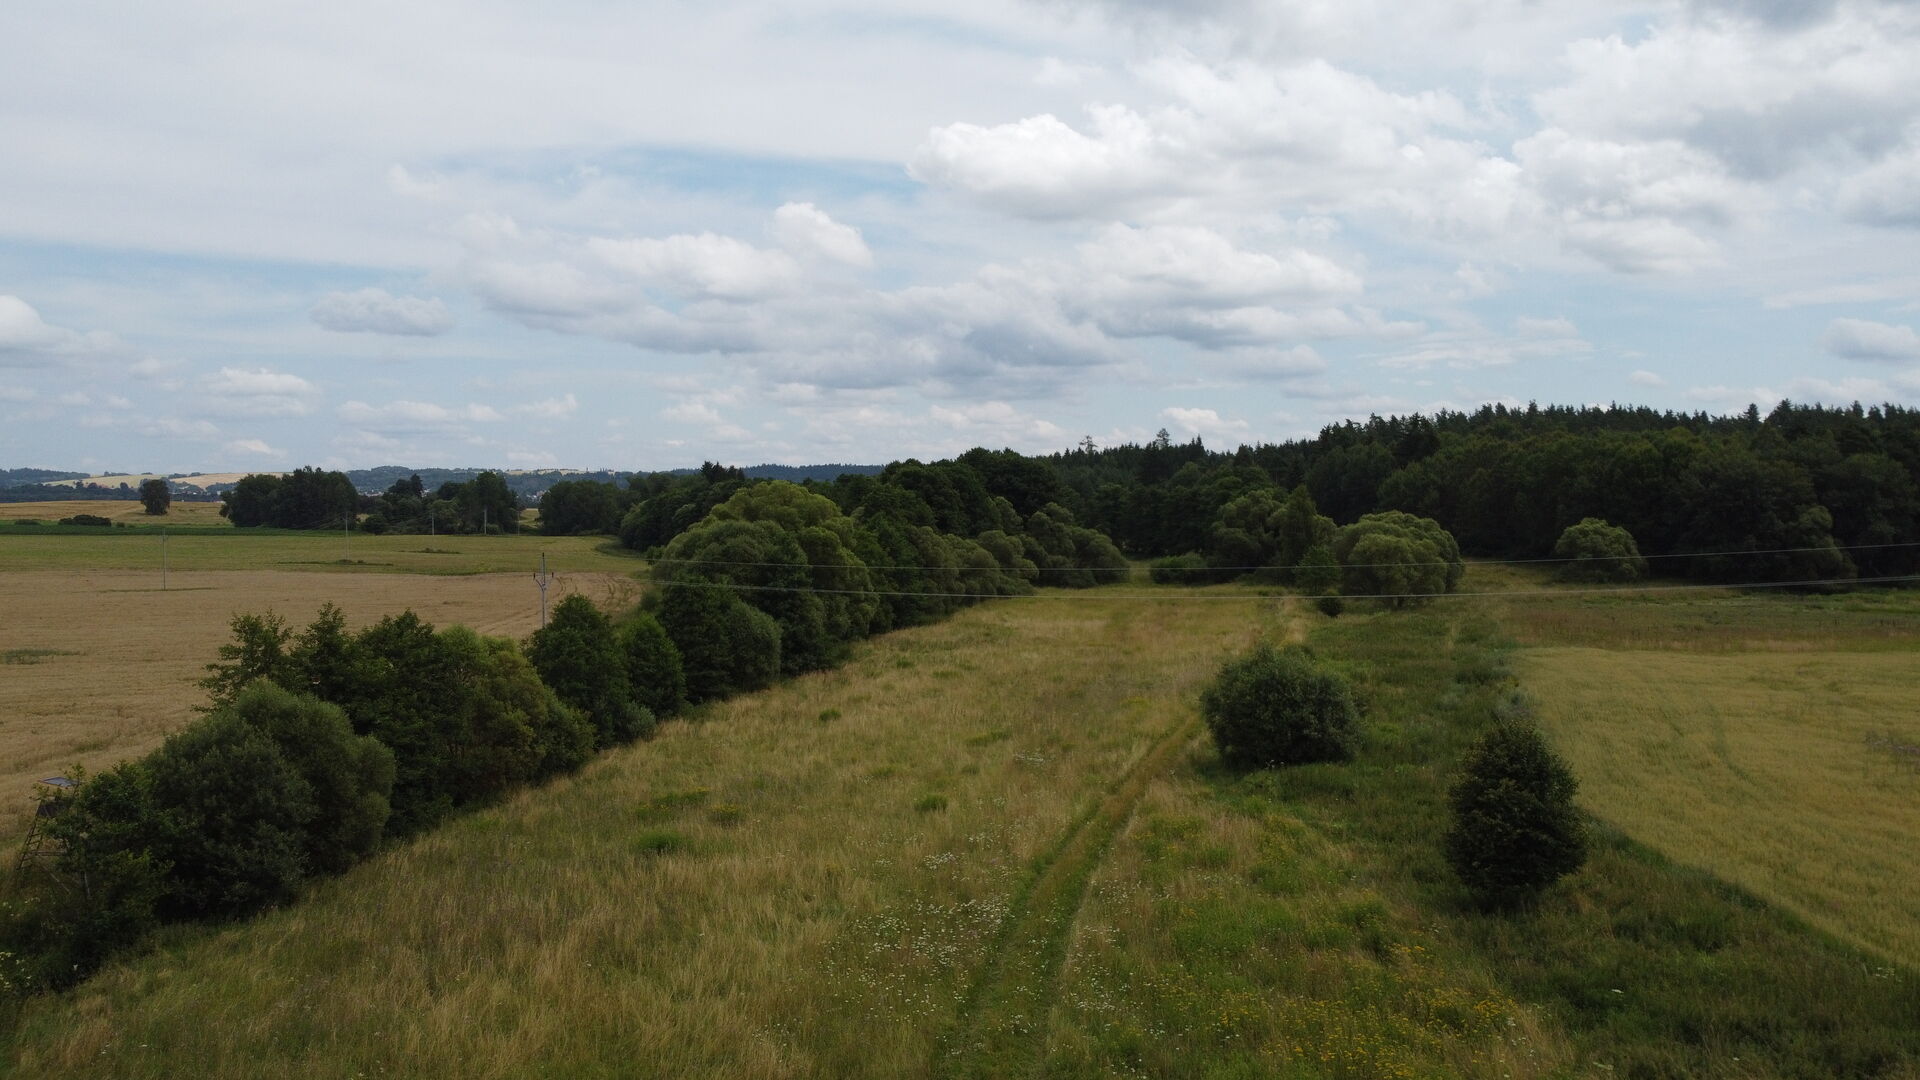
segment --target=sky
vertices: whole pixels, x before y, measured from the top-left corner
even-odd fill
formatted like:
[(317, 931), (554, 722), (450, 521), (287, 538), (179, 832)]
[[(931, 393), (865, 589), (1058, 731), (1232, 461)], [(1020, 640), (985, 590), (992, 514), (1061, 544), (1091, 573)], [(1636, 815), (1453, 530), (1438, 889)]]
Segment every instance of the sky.
[(1503, 403), (1627, 403), (1722, 413), (1789, 400), (1920, 405), (1920, 0), (1431, 0), (997, 0), (846, 3), (350, 1), (305, 5), (14, 0), (0, 8), (0, 466), (180, 472), (384, 465), (657, 469), (701, 463), (874, 463), (1006, 445), (1029, 453), (1171, 435), (1217, 447), (1301, 437), (1342, 419)]

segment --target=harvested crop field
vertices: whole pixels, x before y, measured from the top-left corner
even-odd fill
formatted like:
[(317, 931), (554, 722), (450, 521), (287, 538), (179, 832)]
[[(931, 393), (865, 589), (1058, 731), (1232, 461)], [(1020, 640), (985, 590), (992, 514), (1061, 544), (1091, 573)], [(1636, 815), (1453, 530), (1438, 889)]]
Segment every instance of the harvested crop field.
[[(153, 573), (131, 571), (23, 571), (0, 574), (0, 740), (0, 846), (20, 836), (34, 780), (79, 763), (91, 771), (149, 751), (205, 700), (195, 684), (230, 635), (229, 622), (236, 613), (274, 611), (298, 627), (328, 601), (339, 605), (354, 628), (410, 608), (434, 624), (464, 624), (486, 634), (522, 637), (539, 625), (539, 593), (529, 574), (431, 575), (261, 571), (219, 571), (173, 575), (172, 589), (162, 592)], [(600, 602), (632, 603), (638, 583), (619, 573), (558, 574), (549, 592), (550, 603), (571, 592), (583, 592)]]

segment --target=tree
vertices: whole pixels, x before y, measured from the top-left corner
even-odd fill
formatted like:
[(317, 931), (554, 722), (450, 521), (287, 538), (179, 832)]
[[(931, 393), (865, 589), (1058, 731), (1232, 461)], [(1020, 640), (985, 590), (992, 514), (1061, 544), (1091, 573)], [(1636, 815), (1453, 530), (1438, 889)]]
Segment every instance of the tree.
[(1304, 649), (1277, 650), (1264, 642), (1248, 654), (1228, 662), (1201, 695), (1201, 713), (1225, 761), (1249, 769), (1350, 759), (1358, 739), (1358, 711), (1346, 679), (1320, 665)]
[(140, 483), (139, 494), (146, 514), (157, 516), (168, 514), (171, 500), (170, 487), (164, 479), (150, 478)]
[(540, 531), (547, 535), (570, 535), (611, 532), (618, 528), (620, 520), (619, 491), (613, 485), (591, 481), (561, 481), (552, 485), (541, 498), (539, 505)]
[(1586, 847), (1585, 827), (1573, 800), (1577, 784), (1570, 770), (1532, 725), (1517, 721), (1504, 721), (1484, 735), (1465, 760), (1461, 776), (1449, 793), (1452, 823), (1443, 840), (1447, 861), (1478, 901), (1490, 907), (1510, 907), (1527, 900), (1584, 863)]
[(659, 718), (670, 716), (685, 708), (687, 691), (681, 656), (678, 649), (657, 618), (643, 611), (622, 627), (619, 636), (626, 663), (632, 698)]
[(1465, 571), (1456, 541), (1433, 520), (1397, 511), (1364, 515), (1359, 521), (1336, 531), (1331, 549), (1342, 566), (1343, 590), (1350, 596), (1376, 596), (1390, 607), (1404, 607), (1422, 596), (1452, 592)]
[(604, 747), (629, 741), (652, 731), (653, 715), (633, 700), (624, 654), (608, 619), (584, 595), (571, 594), (558, 604), (548, 624), (532, 633), (528, 655), (540, 677), (566, 704), (582, 711), (592, 722), (599, 745)]
[(1623, 583), (1640, 579), (1646, 574), (1647, 564), (1630, 533), (1601, 519), (1589, 517), (1569, 527), (1562, 533), (1553, 550), (1554, 558), (1565, 560), (1559, 567), (1558, 575), (1562, 580)]

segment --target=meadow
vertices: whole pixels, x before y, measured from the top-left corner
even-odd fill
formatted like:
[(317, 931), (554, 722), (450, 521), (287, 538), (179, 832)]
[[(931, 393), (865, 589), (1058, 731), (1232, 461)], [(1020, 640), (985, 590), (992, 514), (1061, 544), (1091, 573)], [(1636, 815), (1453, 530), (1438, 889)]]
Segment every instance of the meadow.
[[(862, 643), (846, 666), (707, 707), (566, 777), (391, 849), (289, 907), (240, 925), (180, 928), (69, 993), (27, 1002), (0, 1050), (19, 1075), (161, 1077), (190, 1060), (207, 1077), (275, 1075), (838, 1077), (842, 1076), (1549, 1077), (1920, 1077), (1913, 873), (1892, 842), (1912, 835), (1920, 782), (1859, 738), (1919, 713), (1917, 595), (1562, 594), (1532, 570), (1476, 565), (1466, 588), (1501, 595), (1443, 600), (1410, 612), (1353, 611), (1337, 620), (1254, 588), (1119, 586), (998, 601)], [(1527, 699), (1579, 775), (1596, 830), (1589, 866), (1522, 913), (1477, 911), (1446, 870), (1436, 842), (1455, 763), (1480, 730)], [(1242, 774), (1222, 769), (1196, 717), (1195, 697), (1223, 659), (1259, 639), (1306, 643), (1352, 678), (1367, 706), (1367, 735), (1354, 763)], [(526, 615), (478, 612), (495, 577), (296, 573), (259, 569), (202, 592), (94, 595), (155, 605), (98, 671), (134, 664), (171, 607), (201, 597), (303, 617), (293, 578), (336, 598), (356, 626), (410, 596), (429, 618), (521, 634)], [(72, 660), (107, 605), (72, 618), (73, 640), (13, 648), (53, 650), (11, 675)], [(152, 700), (192, 698), (185, 645), (178, 671), (147, 674)], [(71, 572), (0, 574), (55, 599)], [(581, 585), (610, 607), (632, 602), (616, 573)], [(465, 538), (480, 565), (521, 538)], [(583, 542), (575, 558), (619, 559)]]
[(34, 781), (78, 765), (92, 771), (150, 750), (205, 702), (196, 682), (230, 636), (229, 624), (236, 613), (275, 611), (300, 626), (325, 602), (340, 604), (355, 628), (410, 608), (434, 623), (467, 625), (486, 633), (522, 637), (539, 625), (541, 595), (531, 573), (548, 554), (550, 605), (569, 592), (584, 592), (606, 606), (628, 606), (640, 596), (636, 558), (605, 553), (593, 539), (526, 536), (441, 538), (401, 537), (353, 537), (360, 560), (338, 563), (340, 538), (302, 534), (169, 537), (164, 589), (157, 532), (127, 529), (102, 536), (0, 536), (0, 740), (0, 846), (17, 842)]
[(1524, 685), (1538, 697), (1545, 726), (1583, 781), (1583, 806), (1674, 858), (1750, 889), (1867, 951), (1909, 966), (1920, 966), (1920, 864), (1909, 849), (1920, 828), (1920, 764), (1882, 744), (1920, 745), (1920, 592), (1810, 599), (1788, 605), (1725, 596), (1684, 604), (1589, 604), (1515, 620), (1529, 643), (1520, 671)]

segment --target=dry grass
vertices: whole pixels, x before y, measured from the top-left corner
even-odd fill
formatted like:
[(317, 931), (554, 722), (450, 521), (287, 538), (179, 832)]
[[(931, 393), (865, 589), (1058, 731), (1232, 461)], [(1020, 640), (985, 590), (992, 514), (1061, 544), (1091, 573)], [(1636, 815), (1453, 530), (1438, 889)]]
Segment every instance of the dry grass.
[(1920, 830), (1920, 775), (1868, 744), (1867, 735), (1894, 729), (1920, 744), (1920, 645), (1910, 624), (1905, 649), (1889, 651), (1873, 636), (1876, 651), (1757, 651), (1732, 655), (1571, 647), (1543, 648), (1527, 652), (1522, 680), (1542, 702), (1543, 720), (1582, 781), (1581, 802), (1593, 812), (1674, 858), (1744, 886), (1866, 950), (1909, 964), (1920, 964), (1920, 864), (1911, 847)]
[[(123, 483), (135, 488), (148, 479), (169, 479), (161, 474), (105, 474), (74, 480), (49, 481), (47, 486), (63, 486), (72, 487), (84, 483), (113, 487)], [(170, 478), (176, 481), (202, 487), (215, 484), (234, 484), (252, 473), (240, 472), (197, 474)], [(264, 475), (284, 476), (286, 473), (265, 473)]]
[(300, 906), (107, 970), (69, 997), (30, 1003), (18, 1040), (19, 1067), (31, 1075), (167, 1076), (189, 1060), (200, 1077), (255, 1077), (266, 1060), (279, 1076), (415, 1076), (634, 1075), (747, 1077), (923, 1075), (1034, 865), (1162, 734), (1190, 721), (1195, 693), (1222, 657), (1257, 633), (1259, 602), (1148, 605), (1074, 597), (1002, 602), (866, 644), (848, 666), (715, 707), (699, 720), (668, 725), (654, 741), (604, 756), (583, 773), (458, 822), (319, 888)]
[[(520, 637), (538, 625), (540, 597), (525, 574), (472, 576), (352, 575), (281, 572), (214, 572), (172, 575), (173, 590), (160, 592), (156, 576), (122, 571), (83, 572), (0, 572), (0, 656), (13, 658), (0, 670), (0, 845), (9, 845), (19, 836), (33, 781), (79, 762), (92, 771), (151, 749), (205, 700), (194, 684), (229, 635), (229, 623), (234, 613), (275, 611), (302, 626), (325, 601), (338, 603), (356, 627), (410, 607), (435, 623), (461, 623), (489, 633)], [(550, 590), (550, 601), (570, 591), (584, 591), (599, 602), (635, 584), (625, 577), (592, 573), (560, 576)]]
[(173, 501), (166, 515), (152, 516), (145, 513), (143, 504), (137, 500), (59, 500), (39, 502), (0, 503), (0, 520), (37, 520), (47, 525), (78, 514), (87, 514), (135, 524), (170, 525), (227, 525), (219, 513), (222, 503)]
[[(342, 535), (338, 532), (268, 532), (223, 528), (167, 536), (164, 549), (166, 563), (174, 572), (276, 570), (456, 574), (536, 571), (544, 554), (552, 571), (632, 574), (646, 564), (604, 537), (548, 537), (530, 533), (499, 536)], [(156, 588), (164, 551), (158, 528), (101, 530), (83, 535), (37, 535), (21, 530), (0, 535), (0, 573), (31, 570), (150, 570)]]

